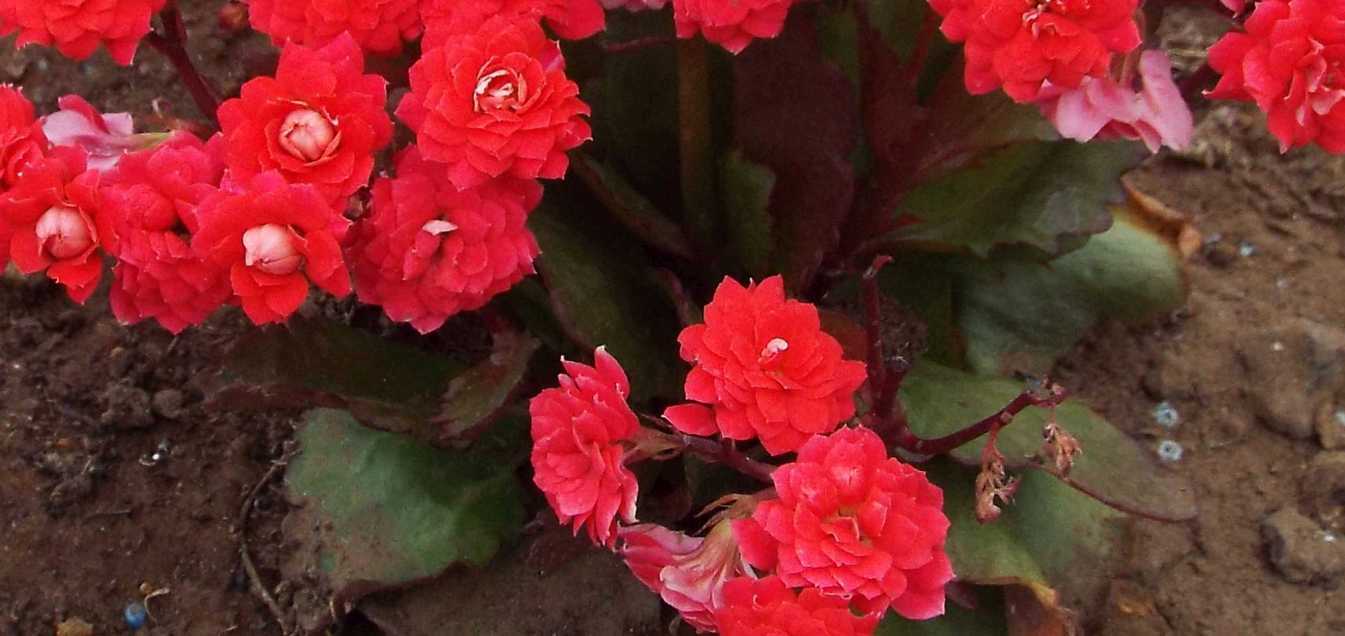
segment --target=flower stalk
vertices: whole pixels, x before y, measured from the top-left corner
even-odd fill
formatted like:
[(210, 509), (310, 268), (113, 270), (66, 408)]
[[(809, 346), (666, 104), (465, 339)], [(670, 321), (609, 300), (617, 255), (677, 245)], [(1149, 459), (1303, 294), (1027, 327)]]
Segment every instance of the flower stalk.
[(158, 51), (173, 64), (185, 86), (202, 114), (217, 124), (217, 111), (219, 103), (217, 92), (205, 79), (196, 68), (185, 46), (188, 36), (180, 11), (175, 0), (168, 0), (159, 15), (162, 23), (163, 33), (153, 31), (146, 35), (145, 41)]

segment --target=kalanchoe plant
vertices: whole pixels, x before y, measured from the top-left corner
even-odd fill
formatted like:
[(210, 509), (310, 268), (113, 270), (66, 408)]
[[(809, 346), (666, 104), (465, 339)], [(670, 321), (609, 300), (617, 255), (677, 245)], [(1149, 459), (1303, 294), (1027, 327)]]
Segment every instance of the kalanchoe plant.
[[(694, 631), (730, 634), (866, 634), (911, 620), (1017, 629), (1027, 613), (1067, 626), (1061, 591), (1077, 566), (1101, 567), (1114, 552), (1114, 511), (1176, 522), (1196, 514), (1184, 482), (1157, 471), (1144, 450), (1053, 382), (1037, 377), (1100, 320), (1143, 320), (1182, 302), (1179, 251), (1123, 197), (1119, 177), (1149, 152), (1189, 145), (1195, 122), (1187, 100), (1200, 96), (1256, 102), (1285, 151), (1312, 143), (1345, 152), (1340, 3), (1312, 0), (1211, 3), (1232, 25), (1201, 70), (1179, 78), (1152, 36), (1160, 13), (1134, 0), (256, 0), (226, 6), (219, 22), (240, 29), (243, 15), (281, 51), (275, 73), (249, 78), (226, 100), (196, 67), (176, 0), (0, 0), (0, 31), (82, 60), (101, 48), (127, 66), (143, 40), (174, 65), (206, 123), (138, 134), (130, 113), (105, 113), (75, 94), (42, 117), (17, 87), (0, 86), (0, 264), (53, 279), (77, 302), (105, 299), (123, 324), (151, 320), (175, 334), (236, 305), (260, 329), (241, 338), (210, 399), (220, 409), (272, 402), (311, 410), (286, 484), (309, 522), (285, 524), (331, 602), (305, 624), (315, 629), (379, 589), (423, 583), (454, 564), (484, 565), (521, 533), (528, 506), (618, 557)], [(324, 323), (302, 306), (352, 295), (382, 317)], [(965, 602), (988, 594), (1037, 604), (1033, 611), (1002, 614)], [(378, 545), (379, 564), (356, 552)]]

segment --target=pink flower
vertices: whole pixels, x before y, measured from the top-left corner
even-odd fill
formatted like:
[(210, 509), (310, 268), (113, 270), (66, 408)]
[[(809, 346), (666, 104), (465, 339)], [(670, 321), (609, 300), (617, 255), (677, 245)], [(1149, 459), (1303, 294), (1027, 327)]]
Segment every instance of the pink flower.
[(781, 32), (793, 0), (735, 0), (728, 2), (721, 0), (673, 0), (673, 14), (678, 38), (690, 38), (700, 33), (708, 40), (719, 44), (734, 54), (740, 53), (754, 38), (774, 38)]
[(866, 428), (847, 428), (828, 436), (815, 436), (800, 449), (796, 461), (780, 467), (771, 475), (779, 498), (759, 503), (751, 518), (734, 522), (734, 532), (749, 564), (764, 571), (774, 571), (787, 586), (817, 588), (823, 595), (846, 599), (863, 612), (880, 614), (890, 607), (907, 619), (924, 620), (944, 613), (944, 586), (954, 576), (943, 546), (950, 523), (942, 511), (943, 495), (919, 470), (888, 456), (881, 438)]
[(1280, 142), (1281, 152), (1314, 142), (1331, 153), (1345, 153), (1345, 27), (1345, 4), (1328, 0), (1263, 0), (1258, 2), (1244, 25), (1245, 32), (1227, 32), (1209, 51), (1209, 65), (1223, 76), (1214, 89), (1207, 94), (1210, 98), (1254, 101), (1267, 115), (1267, 127)]
[(1151, 50), (1140, 54), (1139, 71), (1139, 91), (1109, 78), (1085, 78), (1078, 89), (1062, 89), (1049, 84), (1044, 85), (1037, 104), (1045, 117), (1052, 121), (1062, 136), (1082, 142), (1094, 139), (1142, 139), (1151, 152), (1156, 152), (1163, 144), (1175, 149), (1183, 149), (1190, 143), (1194, 127), (1191, 112), (1172, 78), (1170, 60), (1165, 52)]
[(124, 154), (143, 147), (144, 142), (136, 138), (132, 116), (128, 113), (102, 114), (83, 98), (74, 94), (61, 97), (58, 102), (60, 110), (42, 117), (41, 123), (44, 134), (52, 145), (80, 147), (88, 156), (88, 169), (104, 172), (112, 169)]
[(796, 596), (779, 577), (767, 577), (759, 580), (743, 577), (728, 581), (724, 588), (724, 606), (715, 612), (716, 627), (721, 636), (864, 636), (873, 634), (879, 618), (877, 614), (855, 616), (844, 600), (823, 595), (816, 588), (805, 588)]
[(562, 524), (571, 524), (576, 534), (584, 526), (595, 544), (610, 546), (617, 539), (617, 519), (634, 524), (638, 484), (634, 475), (624, 466), (625, 442), (631, 442), (639, 430), (637, 420), (627, 403), (629, 384), (626, 374), (615, 359), (600, 346), (595, 352), (595, 366), (562, 360), (565, 372), (558, 376), (559, 387), (545, 389), (531, 400), (529, 406), (533, 444), (531, 458), (536, 486), (541, 490)]
[(685, 328), (680, 335), (681, 357), (694, 365), (685, 382), (685, 397), (695, 402), (668, 408), (663, 415), (679, 430), (694, 435), (710, 435), (717, 432), (728, 439), (743, 440), (758, 438), (772, 456), (794, 451), (812, 435), (833, 431), (839, 423), (854, 415), (853, 393), (866, 380), (865, 364), (843, 359), (840, 343), (821, 330), (817, 309), (813, 305), (785, 298), (783, 278), (774, 276), (746, 288), (726, 276), (705, 308), (705, 323)]
[(729, 579), (746, 574), (747, 568), (741, 557), (729, 522), (719, 522), (705, 538), (693, 537), (652, 524), (643, 524), (622, 528), (619, 532), (620, 544), (618, 551), (636, 577), (672, 607), (678, 610), (683, 619), (700, 632), (715, 631), (714, 610), (723, 605), (722, 588)]

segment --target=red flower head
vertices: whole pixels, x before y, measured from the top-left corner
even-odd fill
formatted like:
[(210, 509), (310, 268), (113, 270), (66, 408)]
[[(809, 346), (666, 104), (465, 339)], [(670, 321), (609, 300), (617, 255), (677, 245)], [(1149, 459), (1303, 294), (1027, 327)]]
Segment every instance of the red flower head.
[(50, 150), (46, 156), (29, 164), (10, 189), (0, 196), (0, 216), (8, 225), (10, 257), (22, 273), (29, 274), (45, 270), (49, 278), (65, 286), (71, 299), (83, 303), (93, 292), (102, 275), (101, 242), (96, 219), (99, 214), (99, 172), (87, 171), (84, 153), (76, 148), (58, 147)]
[(590, 127), (582, 117), (591, 111), (578, 97), (578, 86), (564, 74), (564, 62), (557, 43), (547, 39), (539, 23), (496, 16), (472, 32), (426, 52), (410, 71), (411, 92), (403, 98), (396, 114), (416, 132), (421, 153), (428, 159), (448, 164), (447, 176), (458, 189), (466, 189), (503, 174), (524, 179), (563, 177), (569, 165), (566, 153), (591, 137)]
[(125, 324), (153, 318), (174, 334), (191, 325), (200, 323), (232, 296), (227, 269), (192, 252), (190, 244), (191, 234), (198, 230), (197, 208), (205, 198), (216, 192), (224, 169), (219, 156), (219, 136), (212, 139), (211, 148), (190, 134), (178, 133), (156, 149), (126, 155), (106, 179), (103, 194), (103, 212), (100, 219), (107, 251), (118, 259), (110, 300), (114, 315)]
[(1244, 25), (1245, 32), (1230, 32), (1209, 49), (1209, 65), (1223, 75), (1209, 98), (1254, 101), (1267, 115), (1267, 128), (1279, 139), (1282, 152), (1313, 142), (1332, 153), (1345, 153), (1345, 29), (1340, 28), (1345, 18), (1345, 4), (1326, 0), (1265, 0), (1258, 2)]
[(26, 165), (40, 159), (45, 154), (48, 143), (36, 119), (34, 106), (22, 93), (20, 89), (8, 84), (0, 84), (0, 189), (6, 189), (16, 182), (19, 174)]
[(728, 581), (723, 588), (724, 604), (714, 615), (720, 636), (866, 636), (874, 633), (878, 620), (878, 614), (859, 616), (853, 614), (844, 600), (823, 595), (815, 588), (806, 588), (796, 596), (780, 578), (772, 576), (760, 579), (741, 577)]
[(1014, 101), (1027, 102), (1035, 100), (1044, 80), (1058, 87), (1077, 88), (1086, 76), (1105, 76), (1113, 54), (1129, 52), (1140, 44), (1141, 38), (1133, 16), (1139, 0), (930, 0), (932, 7), (944, 18), (941, 29), (950, 42), (965, 42), (965, 85), (972, 94), (983, 94), (1001, 87)]
[(1053, 123), (1062, 136), (1082, 142), (1098, 139), (1138, 139), (1143, 141), (1152, 153), (1164, 145), (1181, 150), (1189, 144), (1194, 128), (1193, 117), (1171, 75), (1171, 64), (1166, 52), (1151, 50), (1142, 53), (1138, 64), (1139, 90), (1130, 87), (1128, 80), (1117, 81), (1110, 78), (1085, 78), (1079, 88), (1064, 90), (1049, 84), (1044, 85), (1036, 103), (1043, 115)]
[(226, 147), (226, 161), (234, 178), (246, 179), (269, 170), (279, 171), (289, 182), (314, 184), (337, 208), (344, 209), (344, 200), (367, 183), (374, 165), (374, 154), (391, 141), (392, 123), (386, 112), (386, 81), (378, 75), (364, 74), (363, 55), (353, 39), (345, 34), (318, 50), (291, 43), (284, 48), (275, 77), (257, 77), (242, 86), (241, 97), (225, 101), (218, 110)]
[(842, 359), (842, 348), (836, 340), (821, 330), (816, 306), (785, 298), (782, 277), (775, 276), (746, 288), (726, 277), (705, 309), (705, 323), (688, 327), (680, 333), (681, 357), (694, 365), (685, 382), (686, 398), (698, 402), (670, 407), (664, 415), (678, 430), (695, 435), (710, 435), (717, 432), (729, 439), (746, 440), (758, 437), (767, 451), (774, 456), (795, 450), (814, 434), (829, 432), (854, 414), (853, 392), (866, 380), (865, 363)]
[(452, 37), (472, 33), (492, 17), (503, 16), (513, 21), (546, 20), (547, 25), (561, 38), (569, 40), (584, 39), (602, 31), (605, 26), (605, 14), (598, 0), (423, 0), (421, 11), (426, 33), (422, 43), (422, 51), (442, 46)]
[(830, 436), (816, 436), (802, 447), (795, 462), (781, 467), (771, 475), (779, 498), (760, 503), (751, 518), (735, 522), (734, 530), (748, 563), (762, 570), (772, 570), (790, 587), (816, 587), (825, 595), (846, 599), (863, 612), (881, 614), (890, 606), (906, 618), (920, 620), (943, 614), (945, 585), (954, 576), (943, 546), (950, 523), (942, 511), (943, 495), (919, 470), (888, 456), (882, 440), (868, 428), (842, 429)]
[(747, 570), (741, 557), (729, 523), (722, 522), (715, 525), (705, 538), (693, 537), (652, 524), (643, 524), (621, 528), (619, 534), (621, 545), (618, 551), (636, 577), (680, 613), (685, 621), (700, 632), (715, 631), (714, 609), (723, 605), (722, 587), (730, 579), (745, 574)]
[(249, 19), (254, 29), (268, 35), (277, 47), (282, 47), (288, 42), (314, 47), (321, 47), (349, 33), (361, 48), (370, 53), (382, 55), (396, 55), (401, 53), (404, 39), (408, 41), (420, 35), (422, 29), (417, 0), (247, 0), (249, 5)]
[(673, 0), (673, 11), (676, 30), (678, 38), (692, 38), (699, 32), (708, 40), (719, 44), (734, 54), (740, 53), (755, 38), (774, 38), (782, 31), (788, 12), (794, 0), (738, 0), (731, 2), (720, 0)]
[(122, 66), (130, 65), (140, 41), (150, 30), (150, 18), (163, 7), (165, 0), (0, 0), (0, 35), (19, 31), (16, 46), (21, 47), (31, 44), (54, 46), (62, 55), (77, 60), (87, 59), (101, 44), (106, 46), (113, 60)]
[(362, 302), (380, 305), (391, 319), (410, 323), (423, 334), (439, 328), (447, 318), (459, 312), (478, 309), (534, 271), (532, 263), (539, 250), (534, 237), (525, 226), (526, 217), (542, 198), (542, 188), (537, 182), (503, 177), (460, 192), (442, 180), (442, 166), (424, 161), (413, 146), (399, 156), (396, 179), (381, 178), (373, 188), (373, 213), (359, 222), (349, 251), (357, 294)]
[(239, 298), (245, 312), (256, 325), (282, 321), (300, 307), (307, 295), (310, 282), (336, 296), (344, 296), (350, 292), (350, 282), (341, 253), (340, 241), (349, 227), (349, 221), (333, 210), (315, 188), (306, 184), (288, 184), (279, 172), (265, 172), (244, 183), (225, 183), (222, 190), (206, 198), (199, 206), (197, 216), (200, 228), (192, 237), (193, 250), (228, 270), (233, 291)]
[(74, 94), (61, 97), (58, 101), (60, 110), (42, 117), (41, 124), (44, 135), (52, 146), (76, 146), (85, 152), (89, 169), (104, 172), (111, 170), (126, 153), (143, 147), (143, 143), (134, 133), (134, 123), (131, 114), (126, 112), (103, 114), (83, 98)]
[(529, 402), (533, 443), (531, 458), (535, 484), (544, 494), (562, 524), (571, 523), (576, 534), (586, 524), (590, 538), (598, 545), (611, 545), (616, 539), (617, 517), (628, 523), (634, 523), (638, 484), (634, 476), (624, 465), (625, 443), (638, 434), (638, 423), (627, 403), (629, 381), (619, 363), (600, 346), (595, 352), (595, 367), (562, 360), (566, 372), (558, 376), (560, 387), (543, 390)]

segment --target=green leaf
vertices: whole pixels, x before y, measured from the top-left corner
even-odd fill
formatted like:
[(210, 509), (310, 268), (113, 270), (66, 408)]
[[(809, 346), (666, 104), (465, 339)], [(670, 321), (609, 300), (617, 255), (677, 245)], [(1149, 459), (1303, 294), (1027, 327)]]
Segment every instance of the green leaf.
[(529, 225), (536, 234), (543, 253), (537, 262), (548, 288), (557, 318), (572, 338), (588, 349), (588, 356), (596, 346), (604, 345), (620, 361), (631, 377), (633, 399), (640, 402), (654, 395), (677, 397), (680, 391), (680, 363), (675, 357), (676, 313), (659, 290), (658, 285), (642, 255), (609, 236), (602, 236), (597, 228), (569, 217), (554, 205), (544, 202), (541, 208), (530, 216)]
[(323, 574), (337, 598), (353, 602), (353, 596), (423, 580), (457, 564), (483, 565), (520, 531), (524, 518), (522, 491), (514, 472), (522, 455), (524, 422), (520, 421), (493, 433), (492, 441), (468, 452), (442, 451), (400, 435), (367, 429), (345, 411), (317, 409), (307, 412), (297, 440), (302, 452), (289, 463), (284, 482), (290, 497), (298, 507), (283, 524), (288, 539), (300, 545), (288, 567), (302, 572), (312, 567)]
[(962, 261), (957, 293), (958, 323), (965, 341), (968, 365), (975, 371), (995, 373), (1010, 369), (1043, 373), (1052, 367), (1056, 358), (1072, 348), (1093, 326), (1106, 319), (1139, 322), (1182, 306), (1186, 291), (1180, 256), (1164, 239), (1121, 216), (1110, 230), (1089, 240), (1084, 247), (1045, 264), (1029, 260)]
[(390, 431), (411, 433), (427, 441), (436, 441), (440, 433), (429, 421), (436, 414), (451, 380), (469, 366), (462, 360), (419, 350), (367, 332), (329, 321), (294, 316), (287, 325), (254, 331), (239, 339), (227, 357), (210, 401), (220, 408), (309, 407), (324, 406), (351, 410), (367, 423)]
[[(1076, 458), (1072, 471), (1062, 480), (1084, 493), (1118, 509), (1155, 519), (1180, 521), (1193, 518), (1197, 512), (1193, 488), (1184, 478), (1157, 465), (1148, 452), (1088, 407), (1070, 399), (1055, 410), (1058, 423), (1079, 441), (1084, 452)], [(913, 433), (927, 439), (952, 433), (998, 412), (1024, 389), (1022, 383), (998, 377), (980, 376), (922, 360), (905, 377), (899, 394)], [(1049, 411), (1031, 407), (1018, 414), (1014, 421), (999, 432), (998, 447), (1012, 467), (1029, 466), (1042, 443), (1041, 431)], [(951, 452), (951, 457), (968, 466), (979, 465), (984, 436)]]
[(889, 612), (875, 631), (875, 636), (1000, 636), (1006, 634), (1007, 629), (1004, 618), (1004, 601), (1002, 591), (994, 587), (979, 586), (973, 589), (974, 609), (963, 608), (950, 600), (946, 605), (946, 612), (943, 616), (923, 621), (914, 621), (903, 618), (894, 612)]
[(617, 172), (609, 166), (581, 153), (575, 153), (572, 168), (577, 176), (587, 184), (596, 197), (616, 220), (628, 230), (650, 245), (663, 251), (687, 259), (694, 259), (694, 252), (689, 241), (681, 228), (661, 212)]
[(496, 419), (514, 394), (526, 373), (532, 356), (540, 346), (540, 342), (530, 336), (511, 332), (502, 332), (495, 335), (492, 352), (488, 358), (455, 377), (450, 383), (444, 396), (442, 409), (434, 421), (441, 426), (441, 438), (446, 439), (479, 435), (482, 429)]
[(771, 195), (776, 183), (775, 175), (770, 169), (746, 159), (739, 150), (735, 150), (722, 157), (720, 166), (723, 206), (730, 247), (737, 260), (750, 275), (757, 278), (763, 278), (769, 275), (772, 255), (772, 218), (769, 211)]
[(997, 246), (1026, 246), (1052, 257), (1078, 247), (1080, 239), (1106, 231), (1113, 221), (1107, 204), (1121, 199), (1120, 175), (1140, 161), (1142, 146), (1131, 142), (1078, 143), (1065, 141), (1015, 144), (992, 154), (976, 164), (925, 184), (906, 196), (900, 204), (900, 213), (918, 219), (891, 234), (886, 239), (936, 250), (966, 250), (984, 258)]
[(981, 525), (975, 518), (975, 471), (944, 461), (929, 465), (927, 474), (944, 490), (945, 510), (951, 523), (946, 547), (959, 581), (985, 585), (1024, 585), (1047, 607), (1077, 606), (1102, 590), (1119, 554), (1119, 542), (1123, 535), (1123, 516), (1037, 471), (1025, 472), (1013, 502), (1003, 506), (1003, 513), (997, 521)]

